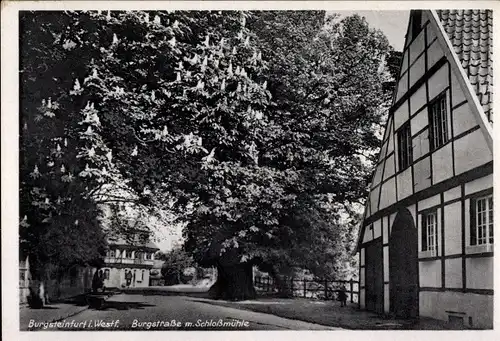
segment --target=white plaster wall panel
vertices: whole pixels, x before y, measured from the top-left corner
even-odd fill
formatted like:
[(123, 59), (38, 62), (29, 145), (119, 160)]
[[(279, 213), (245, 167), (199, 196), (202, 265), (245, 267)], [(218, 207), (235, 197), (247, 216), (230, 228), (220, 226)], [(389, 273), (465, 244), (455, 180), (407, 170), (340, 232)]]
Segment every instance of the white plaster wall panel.
[(396, 201), (395, 179), (394, 177), (386, 182), (382, 185), (380, 200), (380, 209), (382, 209), (391, 205), (395, 203)]
[(419, 316), (424, 317), (429, 317), (442, 320), (447, 320), (447, 317), (441, 309), (441, 307), (437, 304), (439, 297), (440, 293), (436, 292), (423, 291), (419, 293)]
[(389, 129), (389, 139), (387, 153), (392, 153), (390, 152), (394, 151), (394, 136), (392, 128), (392, 123), (391, 123), (387, 126), (391, 127)]
[(371, 210), (372, 214), (375, 214), (378, 210), (379, 194), (380, 190), (380, 186), (376, 186), (370, 193), (370, 198)]
[(452, 150), (451, 143), (448, 144), (439, 149), (434, 152), (432, 156), (433, 184), (436, 184), (452, 177), (453, 177), (453, 169)]
[(438, 194), (419, 201), (418, 203), (418, 207), (419, 211), (421, 211), (429, 208), (434, 207), (440, 204), (441, 203), (440, 199), (440, 195)]
[(478, 125), (478, 123), (467, 102), (459, 107), (453, 110), (453, 131), (455, 137), (470, 129)]
[(360, 266), (364, 266), (365, 264), (365, 248), (361, 248), (360, 253)]
[[(415, 134), (420, 131), (425, 127), (428, 125), (428, 113), (427, 108), (425, 108), (415, 116), (411, 119), (411, 130), (413, 134)], [(417, 108), (415, 108), (414, 109), (412, 105), (412, 110), (412, 111)]]
[(416, 225), (414, 225), (416, 228), (417, 224), (416, 226), (417, 223), (416, 218), (417, 214), (416, 209), (416, 205), (414, 204), (407, 207), (407, 208), (410, 212), (412, 216), (414, 224)]
[(387, 246), (383, 247), (383, 274), (384, 282), (388, 282), (389, 280), (389, 248), (390, 247)]
[(393, 231), (392, 230), (393, 223), (396, 215), (396, 213), (392, 213), (389, 217), (389, 228), (390, 226), (389, 232)]
[(447, 311), (461, 312), (465, 314), (464, 319), (465, 324), (468, 326), (469, 317), (471, 317), (473, 324), (469, 327), (484, 328), (493, 328), (493, 295), (484, 295), (469, 293), (453, 292), (449, 291), (443, 292), (428, 292), (424, 291), (419, 293), (419, 315), (423, 317), (430, 317), (446, 321), (448, 320), (448, 315)]
[(427, 14), (430, 12), (426, 11), (422, 11), (422, 25), (426, 25), (425, 26), (428, 31), (429, 24), (427, 23), (430, 19), (429, 15)]
[(360, 279), (359, 277), (360, 282), (360, 286), (365, 286), (365, 276), (366, 268), (361, 268), (360, 275)]
[(435, 261), (419, 261), (419, 283), (420, 287), (428, 287), (437, 288), (441, 287), (441, 263), (440, 259)]
[[(420, 109), (427, 103), (426, 98), (426, 89), (425, 85), (423, 85), (412, 95), (411, 96), (410, 101), (411, 113), (412, 115)], [(418, 131), (412, 131), (412, 133), (416, 133)]]
[(377, 219), (373, 224), (373, 232), (374, 236), (373, 238), (375, 239), (381, 236), (382, 231), (381, 230), (381, 219)]
[(479, 178), (465, 184), (465, 195), (467, 195), (484, 190), (489, 189), (493, 186), (493, 176), (494, 175), (490, 174), (489, 175)]
[(384, 176), (384, 180), (394, 175), (395, 171), (395, 167), (394, 154), (387, 158), (385, 164)]
[(371, 229), (369, 227), (371, 226), (367, 226), (365, 229), (364, 233), (363, 242), (364, 243), (371, 241), (373, 238), (373, 233)]
[(425, 36), (425, 30), (421, 30), (418, 35), (412, 42), (410, 46), (409, 45), (410, 55), (410, 65), (415, 61), (420, 54), (424, 51), (425, 41), (424, 34)]
[(466, 287), (473, 289), (493, 289), (493, 257), (480, 257), (476, 258), (466, 258)]
[(379, 160), (383, 160), (386, 157), (387, 153), (387, 149), (388, 141), (384, 142), (381, 148), (380, 153)]
[(429, 47), (427, 51), (428, 68), (430, 69), (438, 61), (444, 56), (444, 53), (438, 41), (436, 39)]
[(444, 198), (445, 202), (456, 199), (460, 197), (461, 197), (461, 188), (462, 187), (458, 186), (444, 192)]
[(408, 51), (407, 49), (404, 53), (402, 62), (401, 67), (401, 69), (400, 74), (404, 73), (407, 70), (408, 66)]
[(408, 104), (406, 100), (402, 105), (397, 108), (394, 113), (394, 127), (396, 130), (404, 123), (409, 119), (408, 106)]
[(359, 299), (360, 307), (361, 309), (365, 309), (366, 308), (365, 303), (365, 289), (360, 289), (360, 295)]
[(457, 258), (453, 259), (445, 259), (445, 288), (462, 288), (462, 258)]
[(379, 184), (382, 179), (382, 173), (384, 164), (383, 162), (379, 164), (378, 164), (376, 168), (374, 176), (372, 181), (372, 185), (375, 186)]
[(382, 243), (384, 244), (388, 243), (389, 240), (388, 229), (389, 231), (388, 227), (389, 221), (388, 217), (382, 217), (383, 221), (382, 238)]
[(396, 176), (397, 180), (398, 198), (400, 200), (405, 198), (412, 194), (412, 189), (413, 185), (412, 182), (412, 178), (411, 167), (409, 167), (400, 173)]
[(365, 219), (370, 217), (371, 215), (371, 210), (370, 206), (371, 206), (369, 198), (368, 198), (365, 204), (365, 217), (364, 217)]
[(414, 64), (410, 67), (410, 76), (409, 74), (410, 80), (410, 88), (424, 75), (425, 71), (425, 54), (423, 54), (419, 57), (418, 57)]
[(390, 311), (390, 289), (389, 284), (384, 284), (384, 311), (385, 313), (389, 313)]
[(482, 165), (492, 160), (492, 154), (487, 145), (484, 137), (482, 131), (479, 129), (469, 134), (468, 134), (454, 142), (455, 170), (457, 175)]
[(461, 242), (462, 238), (461, 233), (462, 233), (461, 224), (461, 202), (457, 202), (452, 204), (446, 205), (444, 209), (445, 215), (445, 255), (450, 255), (457, 254), (461, 253)]
[(430, 187), (431, 183), (430, 174), (430, 157), (427, 157), (414, 164), (414, 174), (415, 180), (414, 179), (415, 188), (415, 192), (417, 192), (429, 187)]
[(454, 106), (466, 100), (466, 98), (463, 92), (457, 77), (455, 74), (455, 72), (451, 72), (451, 84), (452, 102), (452, 106)]
[(449, 65), (445, 64), (429, 79), (428, 83), (429, 95), (429, 99), (431, 100), (433, 99), (443, 91), (448, 85), (448, 66)]
[(429, 153), (429, 132), (428, 130), (424, 130), (424, 131), (415, 137), (412, 142), (413, 150), (413, 159), (414, 161)]
[(404, 73), (406, 74), (402, 75), (398, 83), (398, 88), (396, 97), (396, 101), (400, 99), (407, 91), (408, 90), (408, 86), (407, 81), (408, 83), (407, 76), (408, 78), (408, 73)]
[(465, 242), (466, 246), (470, 245), (470, 199), (466, 199), (465, 202), (464, 207), (465, 215), (464, 213), (465, 221)]
[(428, 46), (431, 45), (434, 40), (435, 40), (436, 36), (435, 30), (433, 29), (432, 25), (427, 25), (426, 30), (427, 28), (427, 42)]

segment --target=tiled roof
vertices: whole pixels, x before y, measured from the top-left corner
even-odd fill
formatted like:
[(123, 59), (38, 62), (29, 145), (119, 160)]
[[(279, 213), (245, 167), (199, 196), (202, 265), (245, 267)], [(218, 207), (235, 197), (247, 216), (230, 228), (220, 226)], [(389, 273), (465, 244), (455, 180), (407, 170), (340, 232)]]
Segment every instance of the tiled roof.
[(493, 43), (492, 10), (438, 10), (437, 13), (445, 30), (466, 73), (489, 121), (492, 123), (493, 109), (492, 111), (493, 93)]

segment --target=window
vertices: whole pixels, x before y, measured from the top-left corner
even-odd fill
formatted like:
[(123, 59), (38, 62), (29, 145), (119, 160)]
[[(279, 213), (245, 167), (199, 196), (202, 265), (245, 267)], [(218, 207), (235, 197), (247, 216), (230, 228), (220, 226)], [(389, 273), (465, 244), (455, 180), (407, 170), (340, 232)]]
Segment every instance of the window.
[(132, 251), (131, 250), (127, 250), (126, 253), (125, 259), (126, 258), (132, 258)]
[(104, 278), (107, 280), (109, 280), (110, 276), (110, 271), (109, 269), (105, 269), (104, 274)]
[(151, 254), (150, 253), (146, 253), (145, 255), (145, 259), (148, 260), (152, 259), (151, 258)]
[(109, 256), (110, 258), (114, 258), (115, 256), (115, 252), (116, 251), (113, 250), (109, 251)]
[(406, 168), (411, 164), (413, 156), (412, 153), (412, 144), (411, 137), (410, 126), (409, 122), (403, 126), (398, 132), (398, 147), (399, 145), (398, 154), (399, 169), (402, 170)]
[(141, 277), (141, 281), (145, 280), (144, 279), (145, 274), (145, 270), (142, 270)]
[(472, 215), (470, 241), (470, 246), (478, 245), (493, 244), (493, 196), (491, 195), (486, 197), (482, 197), (472, 201)]
[(428, 213), (422, 214), (422, 228), (421, 239), (422, 251), (437, 251), (438, 241), (437, 211), (433, 211)]
[(446, 107), (446, 97), (444, 92), (430, 105), (429, 116), (430, 114), (430, 132), (429, 136), (430, 140), (431, 150), (434, 150), (445, 144), (448, 140), (447, 114)]

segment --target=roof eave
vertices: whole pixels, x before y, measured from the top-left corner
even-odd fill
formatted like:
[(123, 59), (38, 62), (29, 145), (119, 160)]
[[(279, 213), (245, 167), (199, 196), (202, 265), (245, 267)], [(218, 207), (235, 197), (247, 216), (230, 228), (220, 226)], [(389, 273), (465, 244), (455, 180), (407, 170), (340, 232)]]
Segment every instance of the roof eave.
[(427, 10), (430, 14), (430, 23), (435, 29), (437, 38), (449, 62), (450, 66), (455, 73), (460, 75), (457, 79), (466, 98), (469, 103), (474, 103), (471, 107), (474, 114), (480, 126), (490, 151), (493, 151), (493, 133), (491, 125), (487, 120), (486, 116), (477, 96), (474, 91), (464, 69), (461, 64), (453, 46), (440, 20), (436, 10)]

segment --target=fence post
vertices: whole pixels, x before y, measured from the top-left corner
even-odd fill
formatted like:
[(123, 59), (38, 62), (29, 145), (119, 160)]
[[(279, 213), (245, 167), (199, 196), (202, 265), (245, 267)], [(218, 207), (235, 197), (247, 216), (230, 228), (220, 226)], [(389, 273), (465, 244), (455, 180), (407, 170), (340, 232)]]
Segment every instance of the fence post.
[(328, 281), (326, 278), (324, 281), (324, 290), (325, 300), (328, 300)]
[(351, 277), (350, 282), (350, 301), (351, 303), (355, 302), (353, 300), (353, 281)]
[(304, 278), (303, 281), (303, 297), (306, 298), (307, 283), (307, 279)]

